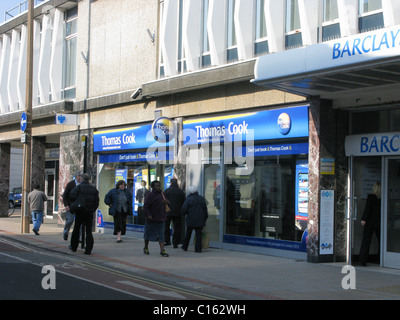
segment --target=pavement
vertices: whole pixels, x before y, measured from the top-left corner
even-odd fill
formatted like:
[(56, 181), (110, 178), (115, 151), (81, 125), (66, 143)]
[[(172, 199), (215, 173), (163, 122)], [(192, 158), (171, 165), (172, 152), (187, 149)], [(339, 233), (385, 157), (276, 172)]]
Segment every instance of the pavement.
[[(150, 255), (143, 255), (143, 239), (131, 236), (123, 236), (123, 243), (116, 243), (116, 237), (110, 233), (94, 233), (95, 242), (91, 257), (84, 255), (81, 248), (74, 254), (86, 259), (100, 259), (131, 270), (140, 274), (147, 274), (151, 273), (170, 277), (175, 279), (182, 284), (191, 286), (200, 290), (209, 287), (216, 288), (236, 294), (232, 297), (245, 300), (340, 300), (400, 300), (400, 270), (390, 269), (371, 264), (366, 267), (355, 267), (349, 271), (345, 267), (345, 263), (311, 263), (301, 260), (210, 248), (205, 250), (201, 253), (195, 253), (192, 244), (187, 252), (179, 248), (175, 249), (171, 246), (165, 247), (170, 256), (169, 258), (160, 257), (158, 243), (149, 243)], [(62, 239), (62, 227), (58, 225), (56, 220), (46, 219), (41, 227), (39, 237), (33, 234), (31, 225), (29, 234), (20, 234), (20, 216), (13, 216), (6, 218), (0, 216), (0, 236), (11, 238), (24, 243), (41, 248), (59, 252), (72, 254), (68, 248), (69, 243)]]

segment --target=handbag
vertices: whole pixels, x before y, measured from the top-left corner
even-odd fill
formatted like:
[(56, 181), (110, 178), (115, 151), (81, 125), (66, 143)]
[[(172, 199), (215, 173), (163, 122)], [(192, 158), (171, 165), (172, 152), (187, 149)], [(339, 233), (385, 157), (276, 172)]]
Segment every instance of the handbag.
[[(172, 212), (171, 211), (171, 210), (168, 204), (165, 204), (165, 209), (166, 213)], [(162, 196), (165, 201), (166, 199), (163, 193), (162, 192)]]
[(81, 192), (80, 186), (78, 186), (79, 190), (78, 195), (74, 202), (71, 203), (70, 210), (72, 212), (76, 212), (74, 213), (80, 212), (85, 210), (86, 206), (86, 200), (84, 196)]

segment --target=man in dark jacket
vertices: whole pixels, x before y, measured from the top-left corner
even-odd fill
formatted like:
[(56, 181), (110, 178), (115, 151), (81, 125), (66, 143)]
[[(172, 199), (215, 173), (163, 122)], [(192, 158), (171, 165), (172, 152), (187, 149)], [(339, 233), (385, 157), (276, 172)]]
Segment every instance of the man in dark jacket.
[(165, 190), (164, 194), (170, 202), (170, 207), (171, 211), (167, 215), (167, 219), (165, 225), (165, 245), (171, 245), (170, 225), (172, 220), (173, 226), (173, 235), (172, 239), (173, 247), (177, 248), (179, 243), (181, 242), (181, 236), (182, 222), (181, 209), (184, 202), (186, 198), (185, 193), (179, 188), (177, 179), (172, 177), (170, 187)]
[[(363, 236), (359, 254), (360, 262), (361, 266), (366, 266), (368, 258), (370, 246), (372, 239), (373, 233), (375, 232), (377, 238), (378, 244), (378, 249), (380, 246), (380, 234), (381, 228), (380, 224), (381, 220), (381, 188), (380, 183), (376, 182), (374, 186), (371, 194), (368, 194), (366, 205), (361, 220), (361, 224), (364, 228), (363, 232)], [(378, 250), (378, 257), (379, 255), (379, 248)]]
[(62, 196), (63, 200), (63, 202), (66, 212), (65, 220), (65, 224), (63, 233), (63, 237), (66, 242), (68, 239), (68, 235), (75, 218), (75, 214), (70, 211), (70, 205), (71, 203), (70, 198), (70, 194), (73, 189), (78, 185), (79, 185), (81, 181), (81, 177), (82, 173), (80, 172), (76, 172), (75, 177), (75, 178), (66, 185), (64, 192)]
[(75, 252), (79, 244), (79, 232), (81, 225), (85, 225), (86, 235), (86, 241), (85, 254), (90, 255), (93, 248), (94, 241), (92, 233), (92, 228), (93, 218), (95, 211), (98, 207), (99, 203), (99, 194), (97, 189), (89, 184), (89, 174), (83, 174), (81, 183), (71, 191), (70, 196), (71, 204), (78, 199), (79, 194), (83, 195), (85, 199), (85, 207), (81, 210), (76, 212), (75, 225), (72, 233), (70, 249)]
[(183, 250), (187, 251), (187, 250), (191, 236), (193, 230), (195, 230), (196, 239), (195, 246), (195, 252), (201, 252), (202, 248), (202, 229), (205, 225), (208, 218), (208, 211), (206, 202), (204, 198), (198, 194), (196, 186), (190, 186), (188, 190), (190, 194), (186, 199), (182, 207), (181, 211), (182, 215), (187, 215), (186, 222), (187, 229), (186, 234), (182, 248)]

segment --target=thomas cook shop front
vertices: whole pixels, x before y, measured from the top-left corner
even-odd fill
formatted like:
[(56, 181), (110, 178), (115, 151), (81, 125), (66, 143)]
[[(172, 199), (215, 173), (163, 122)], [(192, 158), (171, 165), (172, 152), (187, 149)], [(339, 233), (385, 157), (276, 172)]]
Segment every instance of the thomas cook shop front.
[[(154, 121), (165, 121), (174, 131), (179, 127), (179, 134), (175, 134), (175, 138), (163, 143), (154, 133), (154, 123), (145, 125), (94, 132), (94, 151), (99, 153), (98, 174), (98, 185), (101, 199), (112, 188), (119, 179), (127, 180), (133, 198), (134, 216), (128, 222), (127, 230), (139, 236), (144, 232), (144, 219), (139, 208), (143, 201), (138, 198), (138, 191), (141, 187), (141, 181), (147, 181), (147, 188), (154, 179), (160, 180), (164, 189), (168, 188), (171, 177), (177, 177), (181, 186), (186, 190), (189, 185), (196, 185), (207, 202), (209, 216), (205, 229), (210, 239), (210, 247), (307, 259), (306, 248), (308, 213), (308, 104), (275, 109), (255, 110), (245, 113), (230, 113), (183, 119), (179, 126), (173, 119), (164, 118)], [(100, 203), (97, 227), (105, 230), (113, 228), (112, 217), (108, 216), (108, 209), (105, 203)]]

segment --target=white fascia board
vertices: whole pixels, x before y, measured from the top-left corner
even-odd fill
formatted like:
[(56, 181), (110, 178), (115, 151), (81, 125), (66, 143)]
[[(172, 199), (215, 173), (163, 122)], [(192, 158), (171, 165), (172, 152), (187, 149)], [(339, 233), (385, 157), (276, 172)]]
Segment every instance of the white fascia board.
[(253, 57), (254, 27), (254, 12), (255, 10), (254, 1), (244, 0), (237, 0), (235, 6), (235, 15), (234, 20), (236, 32), (238, 53), (238, 60), (245, 60), (249, 59)]
[(45, 104), (49, 103), (50, 81), (50, 65), (49, 63), (51, 55), (51, 20), (50, 14), (43, 16), (42, 25), (42, 32), (40, 50), (39, 58), (38, 75), (38, 84), (40, 95), (40, 103)]
[(11, 41), (10, 60), (8, 76), (8, 82), (7, 86), (8, 92), (8, 102), (10, 107), (10, 111), (18, 111), (18, 102), (17, 79), (19, 58), (20, 38), (20, 32), (14, 29), (12, 32)]
[(321, 2), (318, 0), (299, 0), (298, 2), (299, 6), (299, 10), (301, 26), (301, 29), (303, 45), (309, 45), (316, 44), (318, 39), (318, 32), (320, 5)]
[(52, 38), (52, 46), (50, 62), (50, 84), (52, 96), (52, 101), (60, 101), (61, 99), (62, 86), (63, 62), (63, 49), (64, 39), (63, 22), (64, 12), (58, 9), (55, 10), (54, 18)]
[(17, 76), (18, 96), (20, 110), (25, 108), (26, 94), (26, 79), (27, 57), (27, 27), (26, 25), (22, 25), (21, 30), (21, 36), (20, 51)]
[(226, 28), (227, 30), (226, 21), (226, 1), (218, 0), (210, 0), (209, 5), (208, 23), (207, 24), (209, 40), (210, 48), (211, 64), (214, 66), (218, 65), (222, 65), (226, 63)]
[(1, 113), (7, 113), (8, 111), (8, 74), (9, 67), (10, 51), (10, 46), (11, 40), (9, 34), (4, 34), (2, 40), (2, 47), (0, 65), (0, 108)]
[(161, 38), (161, 44), (162, 54), (164, 62), (165, 76), (177, 75), (178, 51), (178, 22), (179, 0), (166, 0), (164, 3), (164, 14), (162, 19)]
[(187, 68), (187, 71), (194, 71), (199, 69), (199, 59), (201, 55), (202, 18), (202, 1), (196, 0), (185, 0), (183, 6), (183, 44), (185, 52), (185, 56)]
[(40, 21), (34, 20), (34, 31), (33, 52), (33, 79), (32, 84), (33, 90), (32, 88), (33, 96), (33, 103), (32, 101), (33, 107), (40, 105), (39, 104), (38, 96), (39, 90), (38, 84), (39, 64), (40, 50), (41, 42)]
[(264, 14), (265, 14), (267, 28), (269, 51), (270, 53), (276, 52), (285, 51), (285, 2), (282, 0), (265, 0)]

